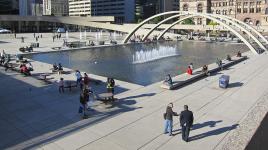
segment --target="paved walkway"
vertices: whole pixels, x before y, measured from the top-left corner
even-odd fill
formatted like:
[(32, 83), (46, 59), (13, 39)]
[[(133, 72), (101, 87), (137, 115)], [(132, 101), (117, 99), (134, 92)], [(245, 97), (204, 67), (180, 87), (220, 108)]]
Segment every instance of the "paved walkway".
[[(67, 91), (63, 94), (58, 94), (56, 84), (47, 85), (30, 77), (25, 77), (13, 72), (5, 72), (0, 67), (0, 92), (0, 131), (1, 149), (7, 148), (14, 149), (30, 148), (51, 149), (114, 149), (118, 150), (133, 149), (189, 149), (222, 149), (223, 142), (229, 139), (230, 133), (239, 129), (239, 125), (258, 101), (268, 90), (267, 85), (268, 81), (267, 77), (268, 73), (268, 55), (264, 54), (260, 56), (251, 56), (248, 60), (221, 72), (180, 89), (172, 91), (165, 90), (160, 88), (160, 82), (144, 87), (139, 86), (118, 81), (117, 83), (123, 87), (116, 96), (120, 100), (111, 105), (105, 105), (97, 101), (93, 107), (95, 111), (91, 113), (90, 118), (82, 121), (77, 112), (79, 104), (78, 98), (79, 94), (79, 90)], [(174, 124), (175, 136), (171, 137), (163, 134), (163, 115), (166, 105), (170, 102), (174, 102), (174, 111), (180, 112), (184, 104), (188, 104), (190, 109), (194, 112), (195, 120), (193, 130), (190, 135), (192, 141), (188, 143), (183, 142), (180, 137), (180, 129), (178, 125), (178, 119), (175, 117)], [(229, 89), (218, 89), (218, 79), (221, 74), (228, 74), (231, 76), (230, 85)], [(38, 66), (34, 73), (50, 68), (46, 64), (35, 62), (34, 66)], [(105, 89), (104, 84), (94, 87), (100, 92)], [(55, 81), (61, 76), (53, 75)], [(72, 78), (73, 75), (67, 75), (63, 78)], [(95, 76), (97, 79), (102, 77)]]

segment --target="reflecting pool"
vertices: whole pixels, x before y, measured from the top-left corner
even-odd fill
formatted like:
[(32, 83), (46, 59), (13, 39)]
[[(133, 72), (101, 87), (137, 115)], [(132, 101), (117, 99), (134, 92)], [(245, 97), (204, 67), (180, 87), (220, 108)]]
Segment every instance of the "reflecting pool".
[(96, 48), (92, 48), (85, 50), (79, 50), (55, 52), (50, 53), (36, 54), (27, 57), (35, 60), (53, 64), (61, 62), (63, 66), (72, 69), (108, 77), (112, 77), (116, 79), (143, 85), (148, 85), (163, 80), (166, 74), (170, 74), (174, 76), (185, 72), (187, 65), (192, 62), (195, 68), (201, 67), (205, 64), (210, 64), (215, 62), (216, 58), (225, 59), (227, 54), (234, 55), (239, 51), (244, 52), (249, 50), (244, 44), (222, 43), (210, 43), (194, 41), (174, 41), (170, 42), (165, 42), (145, 44), (132, 44), (123, 46), (119, 46)]

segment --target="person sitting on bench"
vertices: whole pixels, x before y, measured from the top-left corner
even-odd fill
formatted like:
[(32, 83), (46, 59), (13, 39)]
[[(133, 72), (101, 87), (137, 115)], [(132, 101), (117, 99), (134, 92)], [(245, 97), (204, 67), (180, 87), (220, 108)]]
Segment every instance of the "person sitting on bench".
[(62, 74), (63, 70), (63, 68), (61, 64), (62, 63), (59, 63), (58, 68), (58, 73), (61, 74)]
[(169, 73), (165, 78), (164, 83), (165, 84), (170, 85), (168, 86), (172, 86), (173, 82), (171, 77)]
[(26, 76), (30, 76), (31, 75), (29, 70), (28, 69), (25, 64), (21, 64), (20, 67), (20, 72)]
[(57, 71), (58, 69), (58, 67), (55, 62), (53, 65), (53, 71)]
[(218, 57), (216, 60), (216, 64), (217, 64), (219, 68), (220, 66), (221, 71), (222, 69), (223, 71), (222, 62)]
[(238, 51), (237, 56), (238, 57), (242, 57), (242, 55), (240, 51)]
[(34, 70), (32, 65), (29, 61), (26, 65), (26, 66), (29, 71), (33, 71)]
[(187, 71), (186, 70), (187, 74), (192, 75), (192, 70), (190, 66), (188, 66)]
[(231, 61), (232, 60), (229, 54), (228, 53), (226, 60)]
[(208, 68), (207, 64), (206, 66), (205, 64), (202, 69), (203, 70), (201, 71), (207, 75), (209, 75)]

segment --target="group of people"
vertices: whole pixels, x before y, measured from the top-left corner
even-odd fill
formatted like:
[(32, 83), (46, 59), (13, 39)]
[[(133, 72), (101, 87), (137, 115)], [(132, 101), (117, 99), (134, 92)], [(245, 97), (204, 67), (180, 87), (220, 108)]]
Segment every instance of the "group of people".
[(53, 35), (52, 37), (54, 43), (55, 39), (61, 39), (61, 34), (56, 34), (58, 35)]
[(173, 130), (173, 116), (179, 116), (180, 126), (181, 127), (182, 139), (187, 142), (189, 141), (189, 138), (190, 130), (193, 124), (194, 119), (192, 111), (191, 112), (188, 108), (188, 105), (184, 105), (184, 110), (179, 114), (173, 111), (173, 103), (169, 103), (164, 114), (165, 123), (164, 128), (164, 134), (170, 133), (169, 134), (169, 136), (173, 136), (175, 134), (172, 134)]
[(31, 63), (29, 62), (27, 63), (22, 63), (20, 66), (20, 73), (24, 74), (25, 76), (29, 76), (32, 74), (29, 72), (33, 71), (33, 67)]
[(62, 74), (63, 70), (63, 68), (60, 62), (58, 65), (55, 63), (53, 65), (53, 70), (51, 71), (58, 71), (59, 74)]
[[(79, 108), (79, 113), (83, 113), (83, 118), (87, 118), (86, 110), (89, 110), (90, 108), (89, 106), (93, 103), (94, 99), (94, 94), (93, 90), (90, 86), (90, 79), (87, 73), (84, 73), (84, 76), (82, 76), (81, 72), (78, 70), (75, 71), (76, 82), (77, 86), (79, 86), (81, 90), (80, 97), (80, 102), (81, 106)], [(114, 92), (115, 82), (113, 78), (107, 78), (107, 92), (110, 93), (114, 94)]]

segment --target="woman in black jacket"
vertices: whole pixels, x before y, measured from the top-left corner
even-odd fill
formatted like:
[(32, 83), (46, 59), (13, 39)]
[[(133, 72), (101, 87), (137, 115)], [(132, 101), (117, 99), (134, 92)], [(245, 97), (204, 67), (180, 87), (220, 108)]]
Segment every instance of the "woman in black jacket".
[(169, 133), (169, 136), (172, 136), (173, 118), (173, 116), (178, 116), (178, 115), (175, 111), (174, 113), (172, 109), (173, 107), (173, 103), (169, 103), (169, 104), (166, 109), (166, 113), (164, 114), (165, 122), (164, 134)]

